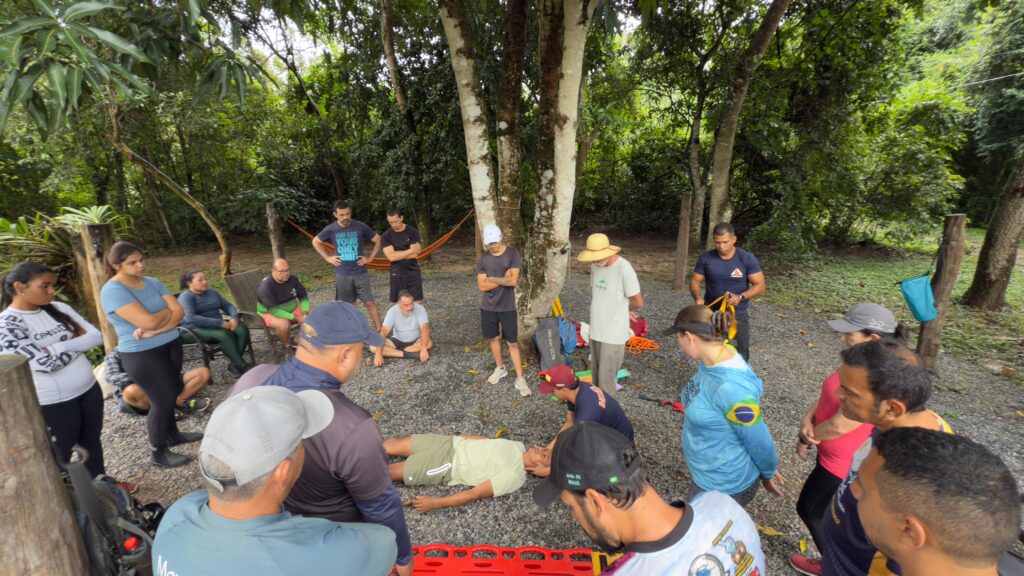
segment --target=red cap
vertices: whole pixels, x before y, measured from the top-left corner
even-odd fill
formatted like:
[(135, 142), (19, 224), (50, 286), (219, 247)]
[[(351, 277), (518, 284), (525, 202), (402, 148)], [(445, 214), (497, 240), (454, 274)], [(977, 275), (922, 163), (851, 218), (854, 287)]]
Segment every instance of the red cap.
[(575, 374), (571, 368), (565, 364), (558, 364), (550, 369), (539, 374), (542, 380), (537, 390), (542, 394), (550, 394), (556, 389), (560, 389), (569, 388), (576, 385), (577, 381)]

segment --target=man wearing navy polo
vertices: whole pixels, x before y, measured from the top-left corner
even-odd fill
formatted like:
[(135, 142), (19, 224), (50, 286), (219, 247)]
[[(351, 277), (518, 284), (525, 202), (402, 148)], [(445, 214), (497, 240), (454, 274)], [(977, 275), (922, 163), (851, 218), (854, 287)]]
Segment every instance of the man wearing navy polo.
[[(714, 249), (703, 254), (699, 257), (690, 282), (690, 291), (697, 305), (709, 304), (724, 295), (735, 308), (737, 332), (734, 343), (738, 352), (749, 362), (749, 301), (764, 292), (766, 287), (765, 279), (757, 258), (749, 252), (735, 247), (737, 239), (733, 226), (724, 222), (716, 225), (713, 230)], [(702, 293), (701, 286), (703, 281), (706, 285)]]

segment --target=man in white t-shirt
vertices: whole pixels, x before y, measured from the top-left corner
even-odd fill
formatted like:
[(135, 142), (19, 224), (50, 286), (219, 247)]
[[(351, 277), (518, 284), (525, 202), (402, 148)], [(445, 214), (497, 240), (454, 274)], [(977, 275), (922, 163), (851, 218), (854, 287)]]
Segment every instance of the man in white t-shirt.
[(550, 476), (539, 484), (534, 492), (534, 501), (544, 508), (559, 499), (569, 508), (573, 517), (596, 544), (607, 551), (624, 554), (601, 574), (621, 576), (669, 576), (681, 574), (729, 574), (739, 576), (761, 576), (765, 574), (765, 560), (756, 526), (743, 508), (727, 495), (712, 491), (701, 493), (688, 503), (669, 504), (660, 497), (649, 482), (633, 443), (617, 431), (593, 422), (580, 422), (559, 435), (552, 456)]
[(412, 293), (407, 290), (399, 290), (397, 303), (386, 313), (380, 332), (385, 340), (383, 346), (371, 348), (375, 355), (374, 360), (375, 366), (383, 366), (384, 358), (398, 358), (417, 359), (425, 363), (429, 358), (429, 351), (433, 345), (430, 335), (429, 319), (425, 308), (416, 302)]
[(593, 384), (612, 396), (616, 395), (616, 376), (623, 362), (626, 343), (630, 336), (630, 321), (635, 315), (635, 311), (643, 307), (643, 300), (636, 273), (630, 263), (619, 255), (620, 247), (611, 245), (606, 234), (591, 234), (587, 240), (586, 249), (579, 254), (578, 261), (591, 263), (591, 279), (592, 295), (590, 321), (590, 344), (592, 352), (592, 362)]

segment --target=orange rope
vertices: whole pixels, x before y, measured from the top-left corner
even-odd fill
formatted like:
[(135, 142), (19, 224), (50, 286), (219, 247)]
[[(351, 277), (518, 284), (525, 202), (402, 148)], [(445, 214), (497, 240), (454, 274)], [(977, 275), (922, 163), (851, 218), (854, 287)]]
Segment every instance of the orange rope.
[[(474, 213), (471, 209), (456, 226), (427, 247), (422, 249), (417, 256), (417, 261), (425, 258), (448, 242), (459, 228), (464, 224), (469, 217)], [(386, 270), (390, 268), (391, 262), (386, 258), (376, 258), (367, 263), (367, 267), (380, 270)], [(284, 220), (312, 240), (315, 236), (304, 229), (286, 217)], [(326, 242), (324, 244), (334, 250), (333, 244)]]
[(660, 349), (660, 345), (654, 341), (646, 338), (633, 336), (633, 337), (629, 338), (626, 344), (626, 350), (631, 354), (638, 355), (645, 351), (652, 351)]

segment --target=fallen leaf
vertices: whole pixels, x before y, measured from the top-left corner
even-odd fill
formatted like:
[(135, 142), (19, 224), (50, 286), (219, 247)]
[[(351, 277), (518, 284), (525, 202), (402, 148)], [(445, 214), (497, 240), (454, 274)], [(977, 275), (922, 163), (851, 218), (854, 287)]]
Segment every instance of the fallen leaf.
[(800, 539), (799, 542), (799, 549), (801, 553), (801, 554), (805, 554), (807, 550), (807, 541), (804, 539)]
[(464, 346), (464, 352), (467, 353), (471, 350), (470, 349), (469, 346)]
[(443, 318), (443, 320), (451, 320), (452, 316), (449, 314), (450, 315), (445, 315)]
[(769, 526), (764, 526), (757, 524), (756, 526), (758, 531), (768, 537), (785, 536), (785, 534)]
[(517, 400), (512, 403), (511, 408), (514, 409), (518, 409), (522, 404), (522, 400)]
[(408, 376), (404, 379), (408, 382), (410, 382), (414, 380), (414, 377), (412, 376)]
[(383, 390), (375, 390), (370, 393), (373, 395), (381, 395), (385, 394), (385, 391)]
[(385, 413), (381, 412), (377, 412), (372, 415), (372, 419), (376, 421), (380, 421), (379, 420), (383, 415)]
[(655, 363), (653, 363), (650, 365), (652, 368), (659, 369), (662, 367), (661, 364)]
[(479, 370), (471, 369), (466, 371), (470, 374), (476, 375), (480, 374), (480, 372)]
[(1016, 417), (1023, 419), (1024, 419), (1024, 411), (1020, 410), (1016, 410), (1014, 413)]
[(1018, 370), (1012, 367), (1008, 366), (1004, 366), (1001, 371), (1003, 376), (1007, 377), (1011, 377), (1017, 375)]
[(506, 432), (506, 428), (502, 427), (495, 433), (494, 438), (499, 438)]
[(807, 331), (802, 329), (800, 331), (799, 329), (799, 334), (802, 335), (806, 335), (807, 333)]
[(815, 344), (811, 342), (808, 342), (807, 344), (807, 348), (814, 348), (815, 346)]
[(403, 503), (403, 507), (409, 507), (413, 506), (414, 502), (414, 500), (410, 500), (408, 501)]

